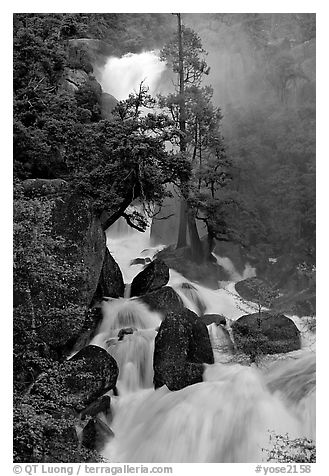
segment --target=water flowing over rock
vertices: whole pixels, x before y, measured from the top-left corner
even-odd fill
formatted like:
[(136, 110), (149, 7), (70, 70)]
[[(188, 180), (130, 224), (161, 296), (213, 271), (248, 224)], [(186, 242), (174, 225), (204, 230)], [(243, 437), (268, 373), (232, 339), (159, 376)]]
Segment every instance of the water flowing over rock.
[[(270, 432), (280, 435), (288, 433), (291, 438), (312, 437), (308, 429), (308, 420), (303, 403), (294, 412), (285, 407), (284, 396), (279, 392), (270, 392), (259, 369), (247, 366), (215, 364), (206, 366), (202, 382), (187, 387), (177, 392), (171, 392), (164, 386), (154, 391), (149, 391), (138, 398), (134, 394), (122, 407), (118, 405), (112, 427), (115, 434), (115, 445), (111, 447), (111, 443), (105, 448), (104, 455), (121, 462), (160, 462), (177, 463), (182, 462), (241, 463), (266, 461), (267, 454), (264, 449), (271, 447)], [(305, 376), (300, 375), (293, 384), (298, 394)]]
[[(70, 373), (66, 383), (71, 392), (77, 395), (79, 401), (79, 405), (81, 410), (98, 398), (116, 386), (117, 379), (119, 371), (117, 363), (113, 357), (100, 347), (93, 345), (88, 345), (77, 353), (68, 361), (67, 366), (70, 367), (70, 364), (78, 361), (81, 365), (78, 376), (73, 372)], [(82, 379), (80, 374), (85, 375)]]
[(297, 350), (301, 348), (300, 334), (294, 322), (283, 314), (279, 314), (267, 312), (261, 312), (242, 316), (238, 319), (232, 325), (234, 340), (239, 349), (252, 356), (263, 354), (285, 353), (290, 351)]
[(102, 269), (101, 271), (98, 285), (94, 299), (100, 298), (100, 299), (104, 296), (116, 298), (123, 297), (125, 287), (121, 271), (118, 265), (112, 256), (109, 250), (106, 248)]
[(171, 390), (179, 390), (185, 387), (202, 381), (202, 377), (204, 369), (204, 363), (214, 363), (214, 359), (210, 341), (208, 331), (205, 325), (196, 314), (187, 309), (178, 313), (168, 312), (160, 327), (155, 340), (154, 363), (154, 384), (155, 388), (165, 385)]
[(222, 352), (231, 353), (234, 351), (234, 345), (232, 341), (229, 333), (227, 329), (225, 329), (222, 325), (218, 325), (213, 323), (208, 326), (208, 330), (212, 347), (217, 350)]
[(103, 303), (102, 308), (103, 314), (103, 318), (98, 330), (91, 343), (103, 347), (108, 353), (112, 355), (118, 364), (120, 371), (117, 386), (119, 394), (134, 392), (143, 388), (151, 388), (153, 385), (153, 372), (152, 361), (156, 331), (161, 322), (161, 315), (155, 312), (150, 311), (148, 306), (136, 299), (121, 299), (113, 299)]
[(145, 269), (136, 276), (133, 281), (131, 287), (131, 296), (140, 296), (150, 292), (155, 291), (159, 289), (167, 284), (169, 280), (169, 268), (161, 259), (156, 259), (144, 268)]

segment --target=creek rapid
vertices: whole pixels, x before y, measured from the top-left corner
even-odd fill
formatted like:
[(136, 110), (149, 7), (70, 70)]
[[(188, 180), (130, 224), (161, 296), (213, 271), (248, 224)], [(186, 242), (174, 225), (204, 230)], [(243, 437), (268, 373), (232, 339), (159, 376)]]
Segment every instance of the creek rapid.
[[(170, 270), (169, 284), (181, 297), (186, 307), (198, 313), (198, 299), (202, 301), (206, 313), (224, 314), (228, 323), (225, 330), (221, 325), (211, 324), (208, 329), (215, 356), (215, 365), (206, 365), (202, 382), (171, 393), (166, 387), (153, 390), (153, 362), (154, 340), (163, 316), (159, 313), (153, 312), (144, 304), (135, 298), (111, 299), (103, 302), (103, 318), (97, 334), (90, 343), (104, 347), (116, 360), (119, 367), (118, 396), (111, 395), (113, 420), (108, 423), (116, 436), (105, 445), (103, 456), (112, 462), (255, 462), (266, 461), (273, 435), (289, 435), (290, 439), (302, 437), (315, 439), (315, 356), (309, 335), (302, 341), (302, 350), (272, 357), (262, 365), (242, 365), (234, 361), (230, 323), (245, 313), (255, 312), (254, 303), (242, 303), (234, 288), (234, 282), (255, 272), (248, 266), (242, 276), (238, 274), (228, 258), (217, 257), (218, 262), (231, 272), (231, 281), (220, 283), (220, 289), (214, 290), (188, 280), (174, 270)], [(149, 229), (143, 233), (128, 229), (120, 222), (109, 229), (107, 235), (109, 249), (121, 268), (126, 283), (131, 283), (132, 279), (143, 269), (143, 265), (130, 263), (134, 259), (140, 257), (152, 258), (162, 246), (150, 247)], [(125, 327), (134, 327), (136, 331), (118, 340), (118, 331)], [(301, 325), (299, 319), (291, 316), (297, 325)], [(182, 287), (182, 283), (190, 283), (189, 288)]]
[[(140, 257), (152, 259), (163, 246), (151, 246), (150, 230), (140, 233), (128, 227), (123, 220), (119, 220), (107, 232), (108, 248), (121, 269), (126, 286), (125, 298), (111, 299), (103, 303), (103, 319), (97, 334), (90, 343), (104, 348), (116, 359), (119, 367), (118, 396), (111, 395), (112, 419), (108, 423), (115, 435), (104, 447), (103, 456), (112, 462), (183, 462), (187, 463), (198, 462), (223, 463), (267, 461), (273, 434), (287, 435), (291, 438), (305, 437), (315, 440), (315, 338), (304, 327), (304, 319), (289, 315), (301, 331), (302, 349), (282, 355), (273, 356), (258, 367), (236, 363), (233, 358), (230, 322), (245, 314), (256, 312), (256, 306), (252, 303), (241, 302), (234, 286), (235, 282), (254, 275), (254, 270), (248, 265), (241, 276), (227, 257), (216, 256), (217, 262), (230, 274), (230, 281), (219, 284), (219, 289), (214, 290), (190, 281), (174, 270), (170, 270), (169, 285), (181, 296), (185, 306), (197, 313), (200, 301), (207, 314), (222, 314), (227, 318), (226, 330), (220, 325), (211, 324), (208, 329), (215, 356), (215, 365), (205, 365), (203, 381), (172, 393), (166, 386), (153, 390), (153, 353), (155, 336), (163, 316), (150, 310), (145, 304), (129, 296), (129, 284), (143, 268), (143, 264), (130, 264), (133, 259)], [(166, 66), (160, 62), (156, 52), (144, 52), (109, 59), (98, 77), (104, 91), (124, 100), (144, 79), (152, 95), (164, 87), (162, 78)], [(119, 341), (117, 332), (125, 326), (137, 329)]]

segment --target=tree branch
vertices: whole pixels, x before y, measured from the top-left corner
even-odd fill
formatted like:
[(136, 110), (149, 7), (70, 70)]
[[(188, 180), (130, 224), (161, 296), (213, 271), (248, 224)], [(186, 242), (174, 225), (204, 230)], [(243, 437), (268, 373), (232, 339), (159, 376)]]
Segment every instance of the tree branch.
[(141, 232), (145, 232), (145, 228), (140, 227), (131, 221), (131, 220), (130, 216), (125, 213), (121, 213), (123, 214), (121, 215), (126, 221), (128, 225), (137, 230)]

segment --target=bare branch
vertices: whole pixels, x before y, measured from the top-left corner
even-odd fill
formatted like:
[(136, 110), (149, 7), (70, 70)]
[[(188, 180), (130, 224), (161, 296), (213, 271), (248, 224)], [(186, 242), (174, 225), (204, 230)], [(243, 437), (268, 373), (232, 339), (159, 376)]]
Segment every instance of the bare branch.
[(131, 220), (130, 216), (125, 213), (124, 212), (121, 216), (125, 219), (128, 225), (137, 230), (140, 232), (145, 232), (145, 228), (140, 227), (131, 221)]

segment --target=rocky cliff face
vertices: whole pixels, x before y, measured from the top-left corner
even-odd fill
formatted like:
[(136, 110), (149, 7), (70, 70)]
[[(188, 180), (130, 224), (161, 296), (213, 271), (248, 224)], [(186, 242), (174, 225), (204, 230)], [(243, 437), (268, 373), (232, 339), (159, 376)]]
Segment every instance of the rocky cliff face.
[[(98, 219), (93, 213), (90, 204), (87, 199), (70, 194), (66, 182), (62, 180), (31, 179), (23, 182), (25, 195), (30, 198), (38, 198), (38, 205), (45, 208), (45, 213), (49, 212), (50, 205), (50, 216), (45, 229), (34, 231), (41, 237), (57, 240), (49, 261), (46, 256), (40, 266), (45, 269), (37, 269), (42, 281), (35, 281), (31, 290), (31, 298), (36, 320), (36, 326), (38, 337), (52, 348), (59, 350), (74, 342), (81, 332), (84, 325), (84, 315), (91, 303), (98, 285), (106, 250), (106, 244), (105, 235)], [(25, 296), (18, 296), (19, 305), (25, 300)]]
[(75, 93), (82, 87), (89, 84), (100, 97), (101, 114), (104, 119), (110, 119), (112, 111), (118, 102), (116, 98), (110, 94), (103, 92), (100, 84), (96, 79), (98, 69), (105, 63), (106, 59), (111, 53), (109, 45), (99, 40), (87, 39), (78, 39), (70, 40), (68, 44), (68, 50), (71, 67), (66, 67), (60, 81), (60, 88), (70, 92)]

